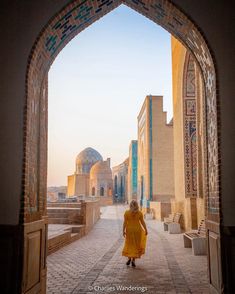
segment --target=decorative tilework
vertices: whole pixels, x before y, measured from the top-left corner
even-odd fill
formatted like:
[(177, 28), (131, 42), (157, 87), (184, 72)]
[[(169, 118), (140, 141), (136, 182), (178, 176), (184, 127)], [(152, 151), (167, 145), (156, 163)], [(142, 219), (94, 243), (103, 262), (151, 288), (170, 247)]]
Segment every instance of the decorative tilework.
[(196, 123), (196, 99), (195, 76), (195, 66), (194, 61), (191, 54), (187, 53), (185, 60), (184, 72), (183, 87), (183, 110), (184, 132), (184, 144), (185, 166), (185, 197), (192, 197), (197, 196), (197, 146)]
[(133, 194), (137, 194), (137, 175), (138, 159), (138, 145), (137, 141), (132, 141), (132, 182), (132, 192)]
[(76, 158), (76, 173), (81, 174), (89, 174), (92, 167), (95, 163), (99, 161), (103, 161), (103, 159), (100, 153), (94, 149), (90, 147), (87, 147), (78, 154)]
[(208, 182), (207, 209), (210, 214), (218, 215), (219, 211), (219, 175), (217, 115), (216, 79), (213, 61), (209, 50), (204, 39), (193, 23), (177, 8), (167, 0), (97, 0), (76, 0), (71, 2), (59, 13), (55, 15), (42, 31), (36, 40), (29, 58), (29, 63), (26, 80), (25, 128), (24, 143), (25, 141), (23, 174), (25, 175), (23, 181), (23, 192), (24, 200), (22, 203), (22, 210), (23, 216), (27, 215), (30, 216), (27, 220), (40, 218), (41, 210), (39, 203), (41, 203), (39, 197), (47, 197), (39, 195), (39, 190), (46, 185), (45, 179), (39, 177), (40, 171), (40, 167), (47, 168), (46, 157), (41, 155), (41, 139), (44, 143), (47, 138), (46, 119), (40, 110), (40, 105), (42, 98), (42, 88), (43, 82), (47, 76), (49, 68), (57, 55), (71, 39), (88, 26), (113, 9), (122, 3), (124, 3), (164, 28), (178, 39), (185, 44), (195, 57), (202, 71), (205, 84), (205, 88), (207, 119), (207, 140), (208, 156), (207, 168), (208, 180), (206, 177), (205, 182)]
[(192, 96), (193, 98), (195, 95), (195, 90), (196, 92), (195, 85), (195, 78), (194, 67), (192, 66), (193, 62), (194, 61), (190, 61), (189, 64), (188, 70), (186, 74), (187, 75), (186, 80), (187, 78), (186, 89), (186, 96), (188, 97)]
[[(124, 3), (153, 21), (163, 27), (188, 48), (196, 59), (202, 71), (203, 77), (205, 84), (205, 88), (207, 119), (206, 123), (208, 155), (207, 158), (207, 169), (208, 179), (206, 174), (205, 176), (205, 182), (208, 182), (208, 189), (206, 197), (207, 199), (207, 209), (209, 214), (216, 214), (218, 217), (211, 217), (218, 220), (219, 210), (219, 166), (218, 157), (219, 153), (218, 146), (217, 117), (216, 86), (215, 70), (212, 58), (210, 52), (204, 39), (193, 23), (180, 11), (167, 0), (139, 1), (125, 0)], [(210, 201), (213, 197), (214, 201)]]
[(192, 116), (196, 115), (196, 100), (194, 99), (185, 99), (185, 107), (186, 115), (188, 116)]
[(197, 191), (197, 174), (198, 170), (197, 161), (197, 143), (196, 128), (193, 133), (191, 135), (191, 141), (190, 139), (191, 145), (191, 158), (192, 164), (191, 162), (192, 176), (192, 191)]

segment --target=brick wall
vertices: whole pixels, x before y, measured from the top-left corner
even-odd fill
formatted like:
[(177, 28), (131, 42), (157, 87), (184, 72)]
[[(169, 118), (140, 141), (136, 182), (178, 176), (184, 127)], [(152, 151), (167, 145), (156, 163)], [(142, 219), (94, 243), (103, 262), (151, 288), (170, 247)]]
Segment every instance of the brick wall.
[(83, 224), (85, 224), (85, 232), (86, 234), (91, 230), (93, 226), (97, 221), (99, 218), (100, 220), (100, 205), (99, 200), (95, 201), (85, 201), (87, 202), (82, 201), (82, 205), (83, 217)]

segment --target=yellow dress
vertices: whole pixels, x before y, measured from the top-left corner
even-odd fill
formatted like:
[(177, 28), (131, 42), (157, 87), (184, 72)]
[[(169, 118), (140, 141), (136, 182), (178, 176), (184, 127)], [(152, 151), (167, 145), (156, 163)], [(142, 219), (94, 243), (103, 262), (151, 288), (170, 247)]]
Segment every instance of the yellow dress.
[(129, 210), (127, 210), (124, 215), (124, 220), (126, 228), (126, 234), (124, 248), (123, 247), (122, 255), (130, 258), (140, 258), (142, 254), (146, 253), (145, 252), (146, 242), (147, 237), (143, 228), (139, 220), (143, 220), (143, 215), (141, 211), (133, 212)]

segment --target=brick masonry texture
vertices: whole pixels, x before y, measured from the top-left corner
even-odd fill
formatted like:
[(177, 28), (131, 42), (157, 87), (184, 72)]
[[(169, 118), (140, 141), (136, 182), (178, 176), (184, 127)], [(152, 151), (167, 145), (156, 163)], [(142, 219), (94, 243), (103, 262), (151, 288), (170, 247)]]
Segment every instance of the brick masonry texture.
[[(171, 235), (163, 231), (162, 223), (154, 220), (147, 220), (147, 226), (149, 231), (146, 252), (142, 258), (136, 260), (136, 268), (127, 267), (125, 263), (127, 259), (121, 255), (124, 239), (121, 234), (122, 230), (123, 214), (127, 207), (119, 205), (102, 208), (102, 216), (88, 235), (69, 245), (49, 256), (47, 260), (48, 266), (48, 272), (47, 293), (77, 293), (81, 294), (94, 293), (146, 293), (150, 294), (159, 293), (209, 293), (207, 274), (207, 260), (206, 256), (193, 256), (190, 248), (183, 248), (183, 234)], [(121, 286), (125, 287), (138, 287), (139, 290), (131, 291), (121, 291), (117, 289)], [(141, 292), (141, 289), (145, 289), (145, 292)]]

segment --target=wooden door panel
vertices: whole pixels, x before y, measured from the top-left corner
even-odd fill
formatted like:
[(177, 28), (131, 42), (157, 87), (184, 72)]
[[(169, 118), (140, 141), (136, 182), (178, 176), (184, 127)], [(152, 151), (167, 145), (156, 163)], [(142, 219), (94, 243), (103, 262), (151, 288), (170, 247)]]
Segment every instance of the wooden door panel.
[(43, 285), (45, 282), (45, 255), (46, 249), (45, 251), (46, 241), (45, 243), (46, 237), (46, 224), (45, 219), (25, 224), (24, 229), (24, 260), (23, 279), (24, 277), (23, 286), (23, 293), (31, 294), (36, 293), (43, 293), (45, 290), (45, 285)]

